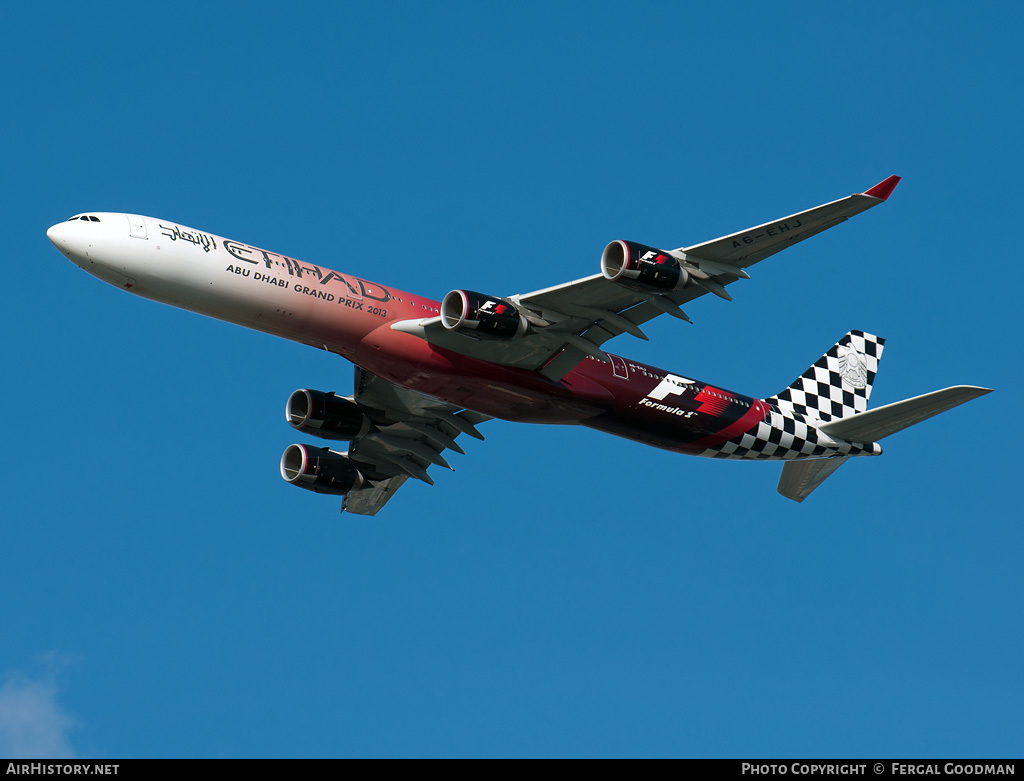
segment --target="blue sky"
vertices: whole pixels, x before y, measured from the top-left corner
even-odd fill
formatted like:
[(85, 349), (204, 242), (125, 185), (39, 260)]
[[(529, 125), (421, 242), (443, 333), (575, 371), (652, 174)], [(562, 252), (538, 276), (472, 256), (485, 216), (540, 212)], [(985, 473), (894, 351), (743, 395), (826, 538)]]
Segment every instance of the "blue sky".
[[(259, 4), (235, 12), (222, 5), (52, 4), (8, 8), (1, 40), (7, 303), (2, 309), (5, 355), (0, 632), (0, 754), (110, 757), (543, 755), (820, 756), (1020, 756), (1024, 748), (1024, 646), (1017, 430), (1020, 188), (1019, 8), (1015, 3), (839, 6), (738, 4), (698, 10), (679, 4)], [(612, 351), (756, 396), (777, 393), (851, 327), (889, 339), (872, 400), (875, 406), (962, 382), (998, 391), (886, 441), (884, 457), (849, 462), (801, 506), (777, 496), (778, 464), (725, 463), (674, 455), (586, 430), (491, 422), (433, 487), (408, 484), (375, 520), (339, 515), (336, 500), (294, 490), (276, 472), (281, 450), (297, 439), (281, 415), (287, 395), (298, 386), (350, 392), (352, 368), (335, 356), (129, 296), (79, 271), (46, 242), (46, 227), (80, 210), (114, 210), (159, 216), (439, 299), (456, 286), (509, 295), (595, 273), (604, 243), (620, 237), (669, 248), (703, 241), (868, 188), (894, 172), (905, 178), (888, 203), (757, 266), (728, 303), (709, 296), (687, 308), (695, 323), (652, 322), (650, 344), (619, 336)]]

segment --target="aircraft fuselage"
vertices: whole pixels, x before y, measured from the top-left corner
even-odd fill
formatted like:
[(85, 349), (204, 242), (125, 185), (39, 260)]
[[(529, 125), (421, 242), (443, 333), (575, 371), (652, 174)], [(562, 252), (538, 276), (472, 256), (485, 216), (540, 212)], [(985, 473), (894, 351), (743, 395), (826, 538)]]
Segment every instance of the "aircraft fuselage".
[[(416, 336), (390, 327), (397, 322), (437, 316), (441, 304), (436, 300), (164, 220), (126, 214), (97, 212), (52, 226), (47, 235), (62, 253), (90, 274), (138, 295), (330, 351), (393, 383), (490, 416), (514, 421), (556, 424), (579, 424), (654, 446), (688, 454), (717, 457), (783, 459), (880, 453), (877, 445), (860, 446), (835, 440), (801, 420), (795, 448), (787, 446), (794, 438), (794, 418), (767, 402), (612, 354), (606, 363), (587, 356), (557, 383), (536, 372), (475, 359), (431, 344)], [(723, 448), (723, 443), (736, 442), (746, 433), (775, 440), (769, 453)]]

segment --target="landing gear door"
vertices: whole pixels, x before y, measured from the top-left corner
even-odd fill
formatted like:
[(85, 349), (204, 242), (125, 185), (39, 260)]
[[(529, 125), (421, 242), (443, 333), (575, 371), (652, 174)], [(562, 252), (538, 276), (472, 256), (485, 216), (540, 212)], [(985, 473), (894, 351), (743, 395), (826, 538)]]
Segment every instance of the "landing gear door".
[(132, 237), (143, 239), (148, 239), (146, 227), (144, 218), (138, 215), (127, 214), (127, 218), (130, 226), (130, 233)]

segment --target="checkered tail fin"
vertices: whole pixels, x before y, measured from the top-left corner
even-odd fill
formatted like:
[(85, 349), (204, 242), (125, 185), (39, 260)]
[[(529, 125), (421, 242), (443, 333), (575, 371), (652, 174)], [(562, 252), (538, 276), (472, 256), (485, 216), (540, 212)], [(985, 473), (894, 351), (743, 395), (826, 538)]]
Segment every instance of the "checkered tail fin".
[(825, 422), (845, 418), (865, 411), (883, 350), (885, 339), (860, 331), (849, 332), (784, 391), (765, 400), (776, 405), (782, 410)]

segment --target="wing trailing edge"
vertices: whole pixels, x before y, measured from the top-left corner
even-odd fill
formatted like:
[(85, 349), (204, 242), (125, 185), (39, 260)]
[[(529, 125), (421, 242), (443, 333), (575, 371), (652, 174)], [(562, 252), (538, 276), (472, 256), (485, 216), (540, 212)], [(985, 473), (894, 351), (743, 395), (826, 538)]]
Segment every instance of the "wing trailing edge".
[(349, 492), (343, 501), (342, 512), (374, 516), (410, 477), (432, 485), (434, 480), (427, 471), (431, 465), (452, 469), (443, 454), (447, 449), (464, 455), (465, 450), (455, 441), (460, 434), (485, 439), (475, 426), (491, 418), (483, 414), (463, 409), (418, 392), (401, 387), (356, 366), (353, 398), (373, 422), (372, 430), (353, 438), (345, 455), (358, 464), (360, 469), (369, 480), (366, 486)]

